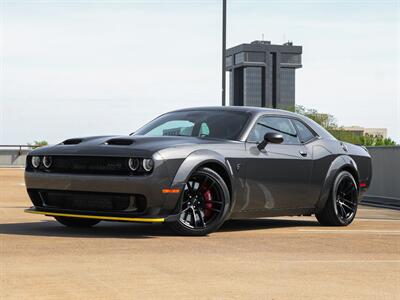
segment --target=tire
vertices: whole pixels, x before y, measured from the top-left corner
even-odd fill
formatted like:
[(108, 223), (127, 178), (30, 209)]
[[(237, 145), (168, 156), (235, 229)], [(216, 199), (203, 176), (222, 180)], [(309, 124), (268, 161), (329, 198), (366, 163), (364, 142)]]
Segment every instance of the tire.
[(356, 215), (358, 203), (358, 188), (355, 180), (351, 173), (342, 170), (335, 178), (331, 191), (324, 208), (321, 212), (314, 214), (321, 225), (330, 226), (346, 226), (353, 222)]
[(167, 224), (174, 232), (180, 235), (197, 236), (201, 236), (206, 235), (219, 229), (225, 221), (230, 210), (230, 195), (229, 190), (225, 182), (219, 174), (210, 168), (200, 168), (191, 175), (182, 193), (181, 207), (178, 219), (177, 220)]
[(92, 219), (79, 218), (71, 217), (55, 217), (56, 220), (63, 225), (67, 227), (82, 228), (92, 227), (100, 222), (100, 220)]

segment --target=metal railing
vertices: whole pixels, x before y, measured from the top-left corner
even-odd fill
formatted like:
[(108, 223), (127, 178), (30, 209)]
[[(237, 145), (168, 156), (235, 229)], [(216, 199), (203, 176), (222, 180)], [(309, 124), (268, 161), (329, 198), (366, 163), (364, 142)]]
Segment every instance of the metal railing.
[(26, 157), (29, 152), (34, 149), (40, 146), (38, 145), (32, 145), (11, 144), (7, 145), (0, 145), (0, 167), (24, 167), (25, 165)]
[(40, 146), (36, 145), (0, 145), (0, 150), (4, 148), (9, 149), (18, 149), (18, 153), (22, 153), (22, 149), (25, 148), (28, 150), (37, 148), (38, 147)]

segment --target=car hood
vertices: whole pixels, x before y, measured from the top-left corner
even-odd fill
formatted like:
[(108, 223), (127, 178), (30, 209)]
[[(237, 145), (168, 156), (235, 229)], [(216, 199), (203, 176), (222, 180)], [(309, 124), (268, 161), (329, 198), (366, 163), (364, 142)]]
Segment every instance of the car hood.
[(216, 144), (227, 143), (227, 141), (218, 140), (193, 137), (167, 136), (159, 137), (137, 136), (96, 136), (98, 137), (75, 138), (67, 140), (57, 145), (39, 148), (31, 152), (30, 155), (50, 155), (105, 156), (150, 156), (157, 151), (168, 148), (204, 144)]

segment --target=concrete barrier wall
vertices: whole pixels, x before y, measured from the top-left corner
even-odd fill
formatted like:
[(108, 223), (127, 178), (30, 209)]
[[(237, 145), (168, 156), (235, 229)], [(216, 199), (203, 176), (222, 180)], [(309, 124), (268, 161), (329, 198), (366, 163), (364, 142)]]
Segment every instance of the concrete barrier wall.
[(399, 207), (400, 205), (400, 146), (396, 146), (392, 147), (368, 147), (368, 150), (372, 158), (372, 171), (373, 173), (371, 185), (365, 197), (365, 202), (377, 203), (381, 203)]
[(0, 149), (0, 167), (23, 167), (25, 166), (26, 158), (27, 154), (32, 150), (22, 149), (23, 150), (15, 149)]

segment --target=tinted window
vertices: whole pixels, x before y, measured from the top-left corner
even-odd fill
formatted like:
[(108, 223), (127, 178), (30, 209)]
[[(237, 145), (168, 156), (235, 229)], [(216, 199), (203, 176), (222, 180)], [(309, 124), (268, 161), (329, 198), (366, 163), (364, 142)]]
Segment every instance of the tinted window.
[(292, 121), (296, 127), (297, 128), (300, 140), (303, 143), (305, 143), (309, 141), (315, 137), (315, 136), (307, 126), (301, 122), (297, 120), (292, 120)]
[(236, 140), (238, 139), (246, 124), (249, 117), (248, 113), (232, 111), (200, 111), (187, 111), (168, 113), (154, 120), (135, 132), (135, 135), (156, 136), (189, 136), (206, 137), (231, 140)]
[(186, 120), (171, 120), (173, 121), (168, 121), (164, 123), (157, 126), (145, 134), (148, 136), (191, 136), (193, 131), (194, 123)]
[(300, 144), (299, 140), (297, 136), (297, 133), (293, 125), (290, 120), (285, 118), (279, 117), (264, 117), (259, 119), (249, 136), (248, 141), (253, 142), (258, 142), (262, 141), (265, 134), (271, 132), (278, 133), (282, 135), (284, 139), (283, 144)]
[(206, 123), (202, 123), (200, 127), (199, 137), (200, 136), (208, 136), (210, 135), (210, 131)]

